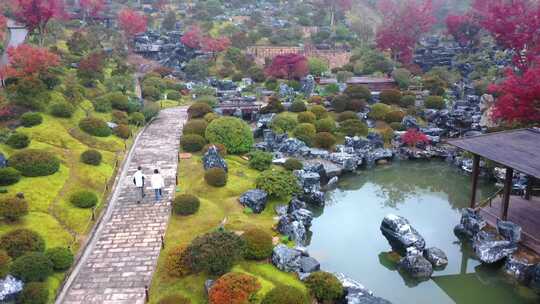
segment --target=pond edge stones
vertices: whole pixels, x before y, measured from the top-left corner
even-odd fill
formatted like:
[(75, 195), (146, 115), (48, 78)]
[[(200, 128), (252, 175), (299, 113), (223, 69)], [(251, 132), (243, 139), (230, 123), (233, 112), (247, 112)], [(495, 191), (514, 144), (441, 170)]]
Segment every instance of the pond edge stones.
[(247, 191), (240, 196), (239, 199), (240, 204), (251, 209), (255, 213), (259, 214), (265, 209), (268, 199), (268, 194), (263, 190), (257, 189), (253, 189)]

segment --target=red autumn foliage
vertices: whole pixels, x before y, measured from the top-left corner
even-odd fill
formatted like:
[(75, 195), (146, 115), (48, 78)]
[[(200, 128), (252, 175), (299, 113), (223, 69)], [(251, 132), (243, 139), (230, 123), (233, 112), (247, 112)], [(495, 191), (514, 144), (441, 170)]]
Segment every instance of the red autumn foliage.
[(398, 60), (404, 63), (411, 63), (414, 47), (422, 35), (430, 31), (435, 21), (433, 14), (432, 0), (423, 0), (419, 2), (415, 0), (406, 0), (402, 1), (390, 0), (381, 0), (379, 3), (379, 11), (383, 14), (384, 20), (382, 25), (377, 32), (376, 39), (377, 47), (382, 50), (390, 49), (394, 60)]
[(418, 146), (416, 145), (421, 143), (426, 144), (430, 141), (428, 137), (423, 133), (415, 129), (408, 129), (401, 137), (402, 142), (411, 147), (414, 147)]
[(182, 36), (181, 41), (183, 44), (191, 48), (195, 49), (199, 49), (201, 46), (201, 42), (203, 35), (200, 27), (195, 25), (196, 26), (191, 26), (189, 30)]
[(87, 57), (82, 59), (79, 63), (78, 69), (86, 73), (100, 73), (104, 69), (105, 61), (103, 54), (99, 53), (92, 53), (87, 56)]
[(304, 56), (299, 54), (290, 54), (285, 54), (276, 56), (273, 60), (271, 64), (265, 71), (267, 75), (277, 78), (294, 79), (299, 79), (307, 75), (309, 71), (308, 59)]
[(161, 10), (164, 6), (168, 4), (170, 2), (167, 0), (158, 0), (156, 1), (152, 4), (153, 8), (158, 9), (156, 10)]
[(82, 12), (84, 16), (96, 17), (100, 15), (103, 11), (105, 7), (105, 0), (80, 0), (80, 5)]
[(7, 19), (3, 16), (5, 15), (0, 14), (0, 40), (3, 40), (5, 35), (6, 27), (7, 23)]
[(64, 9), (63, 0), (14, 0), (14, 16), (17, 21), (25, 25), (30, 32), (37, 31), (42, 40), (44, 32), (49, 21), (54, 18), (63, 18), (66, 14)]
[(201, 40), (201, 49), (206, 52), (210, 52), (215, 53), (226, 51), (230, 46), (231, 42), (230, 42), (229, 38), (225, 37), (218, 38), (214, 38), (207, 36)]
[(51, 67), (57, 66), (60, 64), (60, 60), (59, 56), (42, 47), (35, 47), (28, 44), (22, 44), (16, 47), (10, 47), (7, 52), (8, 52), (10, 70), (8, 70), (8, 76), (13, 76), (18, 77), (46, 72)]
[(125, 35), (129, 38), (141, 33), (145, 32), (147, 27), (147, 17), (131, 9), (123, 9), (118, 15), (118, 20), (120, 28), (124, 31)]
[(232, 272), (224, 275), (217, 280), (209, 291), (209, 304), (247, 304), (251, 295), (261, 288), (256, 278), (246, 274)]
[(478, 19), (472, 14), (465, 14), (463, 15), (448, 15), (446, 19), (446, 24), (448, 32), (461, 46), (466, 47), (477, 45), (479, 38), (479, 34), (481, 27)]

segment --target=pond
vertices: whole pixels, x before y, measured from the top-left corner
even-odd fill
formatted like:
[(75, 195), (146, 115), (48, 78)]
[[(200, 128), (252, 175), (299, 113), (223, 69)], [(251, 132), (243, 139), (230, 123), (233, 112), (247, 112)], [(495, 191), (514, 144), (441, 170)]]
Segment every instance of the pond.
[[(341, 272), (362, 283), (377, 295), (398, 304), (504, 304), (514, 303), (519, 304), (540, 303), (532, 291), (526, 288), (509, 284), (498, 268), (483, 266), (472, 257), (470, 246), (461, 244), (453, 233), (454, 226), (459, 223), (461, 209), (467, 207), (470, 199), (470, 178), (444, 162), (396, 162), (388, 166), (381, 166), (342, 178), (337, 189), (328, 193), (329, 202), (323, 211), (318, 212), (311, 228), (312, 236), (308, 249), (311, 255), (319, 260), (324, 271)], [(395, 268), (395, 259), (390, 253), (390, 245), (379, 230), (383, 217), (390, 213), (403, 216), (422, 234), (428, 247), (435, 246), (445, 251), (449, 259), (449, 265), (443, 270), (434, 272), (432, 279), (422, 282), (416, 282), (402, 276)], [(497, 191), (491, 183), (481, 182), (478, 197), (485, 198)]]

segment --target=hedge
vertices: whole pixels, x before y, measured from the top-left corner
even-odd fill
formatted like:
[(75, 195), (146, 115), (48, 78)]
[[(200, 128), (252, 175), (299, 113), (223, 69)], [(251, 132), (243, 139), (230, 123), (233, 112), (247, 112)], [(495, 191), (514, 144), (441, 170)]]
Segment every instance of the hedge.
[(249, 167), (260, 171), (263, 171), (269, 168), (272, 164), (273, 156), (271, 153), (258, 150), (254, 151), (249, 153)]
[(116, 136), (123, 139), (128, 139), (131, 135), (131, 131), (127, 124), (120, 124), (116, 128), (115, 127), (113, 131)]
[(308, 110), (311, 112), (315, 114), (317, 119), (323, 119), (327, 117), (328, 117), (328, 113), (326, 109), (323, 106), (319, 105), (314, 105)]
[(280, 133), (286, 133), (294, 130), (298, 123), (297, 119), (295, 115), (289, 112), (284, 112), (275, 116), (272, 120), (270, 124), (270, 126), (275, 132)]
[(183, 128), (183, 134), (196, 134), (204, 137), (205, 135), (206, 128), (208, 127), (208, 123), (206, 120), (202, 119), (192, 119), (185, 124)]
[(368, 117), (375, 120), (384, 120), (385, 117), (388, 112), (392, 111), (391, 107), (385, 104), (381, 103), (374, 104), (371, 108), (370, 112), (368, 113)]
[(316, 115), (314, 113), (306, 111), (307, 112), (302, 112), (298, 114), (297, 119), (299, 123), (315, 123), (316, 119)]
[(9, 273), (9, 268), (12, 261), (11, 257), (8, 254), (5, 250), (0, 250), (0, 277), (3, 278)]
[(389, 89), (391, 90), (383, 90), (380, 94), (380, 101), (383, 103), (391, 105), (395, 105), (399, 104), (402, 97), (401, 91), (393, 89)]
[(25, 285), (22, 291), (17, 298), (17, 303), (28, 304), (44, 304), (48, 303), (49, 293), (49, 289), (46, 283), (38, 282), (30, 282)]
[(256, 188), (263, 190), (270, 196), (274, 198), (285, 198), (294, 194), (300, 193), (300, 189), (297, 178), (290, 171), (274, 170), (266, 170), (259, 174), (259, 175), (256, 179)]
[(298, 112), (303, 112), (307, 110), (306, 104), (302, 101), (294, 101), (289, 108), (289, 111), (291, 112), (300, 113)]
[(424, 105), (426, 108), (431, 109), (439, 109), (437, 110), (443, 109), (447, 106), (446, 105), (444, 98), (440, 96), (428, 96), (425, 100)]
[(190, 118), (202, 118), (207, 114), (213, 112), (212, 108), (206, 103), (198, 102), (191, 105), (188, 109), (188, 113)]
[(293, 131), (294, 136), (298, 139), (304, 142), (308, 145), (312, 145), (313, 141), (313, 139), (316, 133), (316, 129), (314, 125), (312, 124), (306, 123), (302, 123), (297, 126)]
[(368, 133), (368, 128), (366, 124), (356, 119), (352, 119), (354, 120), (348, 120), (341, 122), (339, 128), (339, 132), (347, 136), (366, 136)]
[(303, 165), (302, 162), (297, 159), (293, 158), (289, 158), (284, 162), (283, 167), (290, 171), (299, 170), (303, 169)]
[(326, 132), (320, 132), (315, 135), (314, 140), (314, 144), (316, 147), (329, 150), (333, 148), (336, 143), (336, 139), (335, 136), (330, 133)]
[(218, 304), (249, 303), (250, 298), (262, 287), (255, 277), (247, 274), (233, 272), (225, 275), (216, 280), (209, 292), (208, 298), (210, 304)]
[(47, 176), (56, 173), (60, 167), (60, 160), (56, 156), (49, 152), (40, 150), (27, 149), (13, 154), (9, 159), (10, 166), (18, 170), (24, 176), (28, 177)]
[(293, 287), (285, 285), (278, 285), (266, 294), (260, 304), (304, 304), (308, 303), (308, 299), (307, 299), (306, 295), (299, 290)]
[(72, 117), (73, 113), (74, 113), (75, 109), (72, 105), (66, 102), (56, 102), (58, 103), (53, 103), (49, 108), (50, 114), (56, 117), (61, 118), (68, 118)]
[(319, 271), (310, 274), (308, 278), (305, 281), (305, 283), (308, 288), (313, 296), (320, 302), (324, 302), (333, 303), (338, 300), (342, 298), (344, 294), (344, 290), (342, 284), (333, 274), (321, 271)]

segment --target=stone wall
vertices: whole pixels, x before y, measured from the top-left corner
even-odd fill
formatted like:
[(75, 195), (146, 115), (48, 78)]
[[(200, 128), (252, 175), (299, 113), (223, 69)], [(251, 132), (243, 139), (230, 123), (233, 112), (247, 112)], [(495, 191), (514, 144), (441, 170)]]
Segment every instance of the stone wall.
[(341, 67), (348, 63), (352, 54), (350, 51), (337, 49), (331, 50), (323, 50), (312, 48), (307, 48), (284, 46), (252, 46), (247, 48), (247, 53), (254, 56), (256, 64), (261, 66), (264, 65), (266, 59), (272, 60), (275, 57), (279, 55), (294, 53), (295, 54), (301, 54), (309, 58), (319, 58), (325, 60), (331, 69)]

